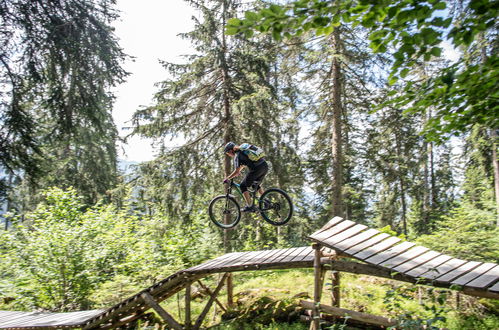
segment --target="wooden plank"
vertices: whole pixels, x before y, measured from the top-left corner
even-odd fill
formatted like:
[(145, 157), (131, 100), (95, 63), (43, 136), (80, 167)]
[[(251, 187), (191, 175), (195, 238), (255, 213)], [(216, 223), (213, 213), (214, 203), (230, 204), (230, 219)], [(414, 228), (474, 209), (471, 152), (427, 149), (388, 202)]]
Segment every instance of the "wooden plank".
[(261, 251), (247, 251), (249, 252), (244, 252), (244, 255), (240, 258), (238, 258), (238, 260), (225, 265), (226, 266), (237, 266), (246, 264), (248, 261), (255, 257), (259, 254), (261, 254)]
[(0, 328), (10, 328), (34, 326), (47, 327), (75, 326), (84, 324), (88, 320), (97, 315), (103, 312), (103, 310), (93, 310), (89, 311), (85, 311), (61, 313), (35, 312), (1, 312), (0, 317)]
[(250, 262), (253, 264), (260, 264), (264, 262), (269, 258), (278, 253), (280, 253), (281, 249), (275, 249), (271, 250), (268, 250), (267, 253), (262, 254), (256, 257), (255, 259)]
[(487, 290), (494, 292), (499, 292), (499, 282), (495, 283), (494, 285)]
[(339, 217), (334, 217), (326, 223), (322, 228), (315, 232), (310, 236), (312, 236), (316, 235), (322, 232), (327, 230), (332, 227), (344, 220), (343, 218)]
[(374, 255), (365, 260), (365, 262), (373, 264), (379, 264), (402, 253), (406, 251), (415, 245), (415, 243), (405, 241), (390, 248)]
[(420, 275), (422, 277), (430, 279), (434, 279), (447, 273), (465, 264), (467, 261), (459, 259), (453, 258), (452, 258), (441, 265), (426, 272)]
[(225, 259), (237, 254), (240, 252), (233, 252), (231, 253), (225, 254), (216, 258), (212, 259), (198, 265), (189, 268), (185, 271), (189, 271), (189, 272), (197, 270), (202, 268), (209, 267), (209, 265), (213, 264), (220, 261), (221, 260), (225, 260)]
[(469, 282), (482, 275), (483, 275), (494, 267), (496, 266), (496, 264), (490, 263), (484, 263), (469, 272), (457, 278), (452, 281), (452, 284), (459, 285), (465, 285)]
[(144, 291), (141, 295), (141, 296), (147, 304), (157, 312), (163, 319), (165, 321), (173, 328), (176, 330), (182, 330), (182, 326), (165, 310), (159, 305), (149, 293), (145, 292)]
[(304, 252), (308, 250), (311, 247), (306, 246), (304, 247), (296, 248), (296, 250), (292, 251), (294, 252), (290, 254), (280, 261), (283, 262), (289, 262), (300, 255)]
[[(394, 272), (389, 269), (369, 264), (365, 264), (357, 262), (338, 260), (330, 260), (326, 258), (322, 258), (321, 263), (326, 266), (331, 266), (332, 270), (343, 272), (373, 276), (380, 277), (416, 284), (420, 284), (431, 285), (436, 287), (447, 288), (451, 288), (451, 283), (447, 282), (436, 282), (419, 278), (412, 277), (402, 273)], [(464, 286), (461, 291), (465, 294), (480, 297), (499, 299), (499, 294), (490, 290), (480, 289), (475, 289)]]
[(290, 248), (288, 253), (285, 254), (274, 260), (274, 262), (282, 262), (289, 257), (292, 259), (293, 256), (296, 255), (297, 250), (301, 248)]
[[(374, 229), (369, 229), (349, 238), (340, 242), (334, 244), (335, 248), (340, 250), (343, 251), (347, 250), (352, 247), (365, 241), (380, 233), (378, 230)], [(324, 243), (328, 244), (327, 242)]]
[(435, 280), (441, 282), (450, 282), (459, 277), (469, 272), (473, 269), (477, 267), (482, 263), (478, 262), (471, 261), (466, 263), (459, 267), (441, 276), (436, 278)]
[(280, 258), (280, 257), (288, 252), (288, 249), (281, 249), (277, 250), (277, 253), (269, 257), (261, 263), (267, 264), (268, 263), (273, 263), (276, 259)]
[(499, 280), (499, 265), (495, 265), (495, 267), (494, 267), (485, 273), (470, 282), (465, 285), (467, 286), (477, 288), (485, 288), (491, 284)]
[(287, 256), (291, 253), (293, 252), (293, 248), (287, 248), (289, 249), (284, 249), (283, 252), (273, 257), (271, 263), (277, 263), (281, 260)]
[(357, 224), (354, 222), (349, 220), (345, 220), (341, 222), (332, 227), (317, 234), (311, 235), (310, 238), (321, 242), (326, 239), (332, 236), (340, 233), (346, 230), (351, 227), (355, 226)]
[(265, 250), (260, 254), (255, 256), (251, 259), (246, 262), (249, 264), (257, 264), (266, 259), (266, 257), (274, 253), (274, 250)]
[(338, 243), (358, 234), (367, 228), (367, 226), (361, 224), (357, 224), (335, 235), (323, 240), (324, 243), (334, 247), (335, 248)]
[(235, 261), (245, 257), (245, 252), (237, 252), (233, 254), (232, 253), (224, 255), (217, 260), (216, 262), (209, 264), (197, 270), (212, 269), (219, 268), (219, 267), (228, 263), (237, 262)]
[(415, 277), (418, 277), (423, 274), (433, 269), (436, 269), (437, 267), (450, 260), (453, 257), (446, 255), (441, 255), (433, 259), (429, 260), (429, 261), (414, 268), (408, 272), (406, 272), (407, 275)]
[(211, 270), (218, 269), (227, 265), (235, 263), (235, 262), (246, 257), (246, 254), (242, 252), (229, 256), (228, 258), (222, 259), (215, 263), (206, 266), (197, 270), (197, 271), (202, 270)]
[[(291, 260), (291, 262), (300, 261), (306, 260), (307, 258), (308, 257), (312, 255), (314, 250), (313, 250), (311, 246), (308, 246), (307, 249), (306, 249), (301, 252)], [(313, 258), (314, 257), (309, 258), (312, 260)]]
[[(349, 317), (355, 320), (366, 323), (378, 326), (387, 327), (393, 327), (397, 325), (398, 321), (394, 319), (390, 319), (380, 316), (373, 315), (350, 310), (342, 308), (335, 307), (319, 304), (318, 307), (320, 311), (336, 316), (341, 317)], [(307, 309), (314, 310), (316, 306), (314, 302), (301, 300), (300, 303), (301, 306)]]
[(273, 249), (275, 250), (271, 250), (271, 253), (264, 255), (259, 262), (261, 264), (263, 264), (267, 262), (283, 252), (283, 249)]
[(232, 253), (225, 254), (212, 259), (197, 265), (186, 269), (186, 271), (193, 271), (202, 268), (206, 267), (211, 264), (215, 263), (219, 261), (230, 257), (234, 255), (236, 255), (240, 252), (230, 252)]
[(425, 252), (414, 258), (407, 261), (394, 268), (394, 270), (403, 273), (405, 273), (441, 255), (441, 254), (435, 251), (429, 251)]
[(361, 251), (367, 248), (376, 244), (381, 241), (390, 236), (391, 235), (389, 235), (385, 233), (381, 233), (378, 235), (376, 235), (366, 240), (361, 243), (355, 245), (344, 251), (345, 254), (348, 254), (352, 256), (360, 251)]
[(361, 251), (353, 256), (355, 258), (363, 260), (366, 259), (375, 254), (377, 254), (391, 247), (401, 241), (401, 239), (397, 237), (392, 236), (376, 244)]
[(420, 246), (415, 246), (409, 250), (395, 257), (385, 261), (379, 265), (389, 268), (394, 268), (399, 265), (413, 259), (429, 250), (428, 248)]

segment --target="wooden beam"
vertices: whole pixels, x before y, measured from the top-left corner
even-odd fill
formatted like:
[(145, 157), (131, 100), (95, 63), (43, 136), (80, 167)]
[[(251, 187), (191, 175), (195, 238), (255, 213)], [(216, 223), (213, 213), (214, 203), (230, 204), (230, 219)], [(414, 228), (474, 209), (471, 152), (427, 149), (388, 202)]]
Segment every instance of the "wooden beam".
[(149, 314), (138, 313), (140, 314), (133, 314), (126, 317), (120, 320), (116, 321), (115, 321), (108, 325), (106, 326), (100, 327), (98, 328), (102, 330), (107, 329), (114, 329), (118, 328), (123, 325), (128, 324), (136, 320), (146, 317)]
[[(211, 296), (213, 295), (212, 291), (206, 286), (200, 281), (202, 280), (198, 280), (198, 282), (203, 289), (204, 290)], [(228, 310), (223, 306), (223, 304), (217, 299), (219, 298), (215, 298), (215, 301), (220, 308), (225, 312)]]
[(149, 293), (145, 292), (144, 291), (141, 295), (142, 299), (161, 316), (165, 322), (167, 322), (173, 329), (178, 330), (182, 330), (182, 326), (165, 310), (159, 305)]
[[(331, 260), (327, 258), (322, 258), (321, 263), (326, 266), (329, 265), (333, 270), (357, 274), (370, 275), (370, 276), (381, 277), (389, 279), (411, 283), (431, 286), (449, 289), (455, 289), (460, 287), (458, 286), (454, 286), (450, 283), (433, 281), (428, 279), (421, 278), (417, 278), (385, 268), (368, 264), (362, 264), (357, 262), (338, 260)], [(458, 291), (468, 295), (495, 299), (499, 299), (499, 293), (467, 287), (461, 287)]]
[(228, 273), (227, 280), (227, 304), (229, 308), (233, 308), (234, 307), (233, 292), (233, 277), (232, 273)]
[(331, 287), (332, 306), (336, 307), (340, 307), (340, 277), (340, 272), (333, 270), (331, 272), (331, 279), (332, 289)]
[[(399, 323), (395, 320), (380, 316), (349, 310), (347, 309), (334, 307), (321, 304), (319, 306), (320, 311), (340, 317), (345, 317), (347, 316), (355, 320), (375, 325), (387, 327), (391, 327), (395, 326)], [(301, 306), (307, 309), (315, 309), (316, 305), (314, 302), (301, 300), (300, 303)]]
[(190, 329), (191, 327), (191, 284), (190, 282), (186, 285), (185, 290), (185, 320), (184, 325), (185, 323), (185, 329)]
[(197, 319), (195, 323), (193, 328), (195, 329), (199, 329), (200, 328), (205, 317), (219, 292), (223, 286), (225, 281), (229, 274), (230, 273), (225, 273), (222, 278), (219, 282), (218, 285), (212, 295), (211, 295), (209, 300), (201, 313)]
[[(313, 244), (314, 254), (315, 252), (314, 263), (314, 302), (316, 306), (320, 303), (322, 291), (324, 274), (322, 270), (321, 258), (322, 254), (320, 250), (321, 246), (318, 244)], [(310, 325), (310, 330), (320, 330), (320, 312), (318, 308), (314, 307), (312, 310), (313, 314), (313, 319)]]

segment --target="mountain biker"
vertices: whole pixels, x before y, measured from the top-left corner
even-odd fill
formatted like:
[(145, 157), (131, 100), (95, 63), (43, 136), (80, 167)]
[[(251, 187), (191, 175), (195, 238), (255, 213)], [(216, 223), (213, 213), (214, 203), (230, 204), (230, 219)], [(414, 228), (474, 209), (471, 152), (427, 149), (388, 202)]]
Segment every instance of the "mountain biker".
[[(249, 171), (241, 182), (240, 187), (247, 205), (240, 211), (245, 212), (254, 212), (258, 210), (252, 203), (251, 197), (248, 188), (256, 181), (261, 183), (268, 171), (268, 165), (264, 157), (256, 161), (252, 161), (247, 154), (241, 151), (240, 145), (237, 145), (233, 142), (228, 142), (224, 148), (224, 153), (234, 159), (234, 171), (224, 179), (224, 183), (226, 183), (231, 179), (239, 175), (244, 166), (248, 167)], [(259, 195), (263, 194), (263, 188), (259, 185), (258, 189)]]

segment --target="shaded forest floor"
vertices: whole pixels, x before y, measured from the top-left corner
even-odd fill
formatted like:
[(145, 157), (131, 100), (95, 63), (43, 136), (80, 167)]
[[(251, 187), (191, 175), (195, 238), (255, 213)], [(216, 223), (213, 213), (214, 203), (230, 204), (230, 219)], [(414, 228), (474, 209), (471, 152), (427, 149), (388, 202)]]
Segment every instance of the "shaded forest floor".
[[(451, 329), (499, 329), (499, 300), (478, 299), (447, 290), (443, 290), (427, 287), (410, 285), (405, 283), (358, 275), (341, 274), (341, 307), (372, 314), (394, 318), (403, 319), (404, 329), (424, 324)], [(215, 303), (203, 324), (217, 330), (240, 329), (307, 329), (308, 325), (300, 322), (299, 318), (303, 311), (299, 306), (299, 299), (312, 300), (313, 293), (313, 270), (284, 270), (234, 273), (234, 295), (235, 309), (224, 313)], [(183, 306), (184, 300), (183, 291), (161, 304), (179, 320), (183, 320)], [(194, 286), (192, 312), (194, 318), (200, 314), (207, 300)], [(325, 304), (331, 305), (331, 283), (327, 272), (322, 301)], [(205, 284), (213, 288), (218, 279), (218, 275), (210, 279), (203, 280)], [(344, 329), (344, 321), (340, 320), (338, 324), (327, 329)], [(226, 292), (222, 292), (218, 299), (226, 304)], [(149, 328), (152, 324), (143, 324), (142, 328)]]

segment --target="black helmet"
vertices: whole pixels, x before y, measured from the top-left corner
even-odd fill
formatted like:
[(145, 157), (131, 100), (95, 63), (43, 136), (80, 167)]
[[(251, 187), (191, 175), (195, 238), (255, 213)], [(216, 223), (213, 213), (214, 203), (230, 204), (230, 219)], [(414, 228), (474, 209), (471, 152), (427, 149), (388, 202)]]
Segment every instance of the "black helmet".
[(232, 150), (233, 150), (233, 148), (237, 145), (233, 142), (229, 142), (225, 145), (224, 149), (224, 153), (226, 153)]

